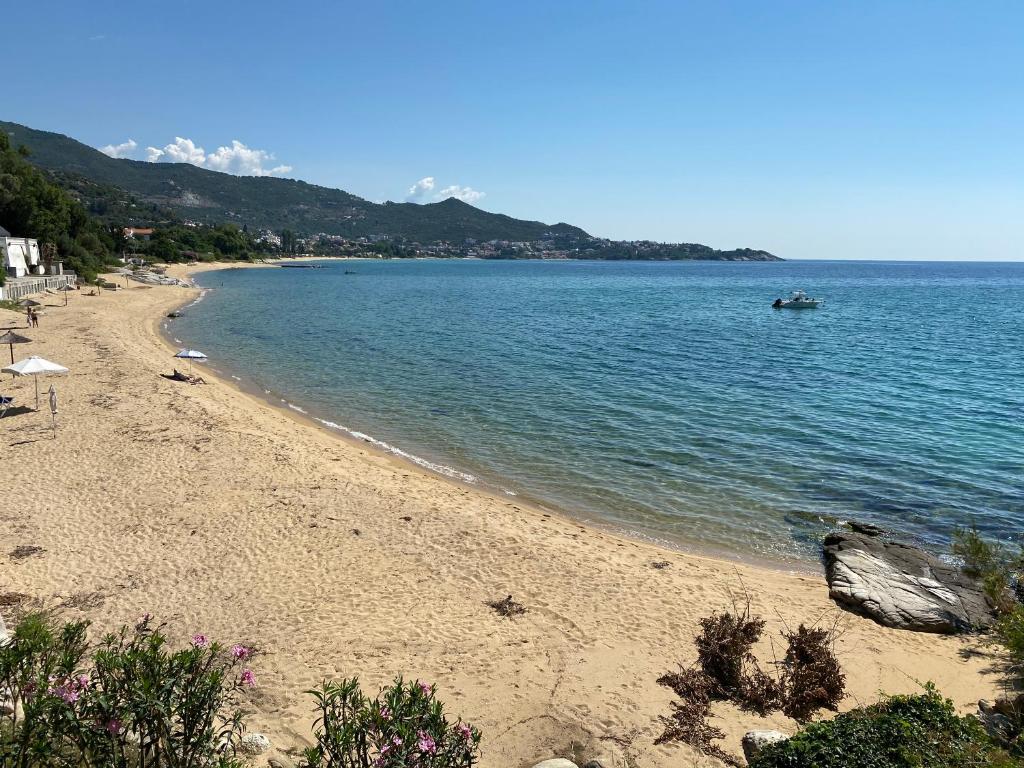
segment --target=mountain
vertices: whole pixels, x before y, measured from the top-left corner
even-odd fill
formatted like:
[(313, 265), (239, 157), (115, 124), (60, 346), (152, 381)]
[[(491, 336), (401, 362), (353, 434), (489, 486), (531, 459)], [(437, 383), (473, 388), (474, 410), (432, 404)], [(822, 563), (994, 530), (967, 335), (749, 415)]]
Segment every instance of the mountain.
[(520, 249), (519, 256), (554, 255), (563, 258), (780, 260), (766, 251), (749, 249), (722, 251), (698, 244), (623, 243), (591, 237), (582, 229), (563, 223), (551, 225), (483, 211), (454, 198), (431, 204), (399, 203), (372, 203), (349, 193), (296, 180), (272, 177), (236, 176), (181, 163), (156, 163), (113, 158), (70, 137), (0, 120), (0, 130), (9, 134), (12, 146), (24, 145), (30, 152), (28, 159), (80, 199), (92, 213), (115, 224), (147, 224), (176, 219), (210, 224), (235, 223), (252, 229), (291, 230), (302, 235), (326, 234), (347, 237), (385, 236), (425, 243), (444, 241), (460, 244), (468, 240), (544, 243), (539, 249)]
[(525, 241), (539, 240), (549, 233), (587, 236), (583, 230), (566, 224), (549, 225), (486, 212), (453, 198), (433, 204), (395, 203), (376, 204), (341, 190), (323, 187), (296, 180), (271, 177), (237, 176), (204, 169), (185, 163), (156, 163), (112, 158), (67, 136), (0, 121), (0, 129), (8, 133), (14, 146), (22, 144), (30, 149), (29, 161), (54, 174), (82, 196), (87, 205), (92, 202), (88, 190), (93, 184), (109, 198), (109, 187), (124, 191), (139, 203), (168, 211), (179, 217), (210, 224), (231, 221), (258, 229), (291, 229), (302, 234), (322, 233), (351, 236), (390, 235), (426, 242), (441, 240), (490, 239)]

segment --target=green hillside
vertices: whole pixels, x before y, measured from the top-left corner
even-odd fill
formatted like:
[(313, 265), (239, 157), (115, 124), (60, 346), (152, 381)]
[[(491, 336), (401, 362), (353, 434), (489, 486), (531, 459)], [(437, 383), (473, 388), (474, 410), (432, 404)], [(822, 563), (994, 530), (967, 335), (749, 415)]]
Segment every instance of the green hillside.
[(549, 225), (486, 212), (455, 199), (427, 205), (408, 203), (375, 204), (343, 191), (289, 179), (230, 175), (182, 163), (157, 163), (111, 158), (97, 150), (61, 134), (36, 130), (10, 122), (0, 122), (0, 129), (9, 134), (13, 146), (24, 145), (31, 149), (30, 161), (55, 176), (83, 197), (83, 202), (95, 211), (93, 191), (104, 199), (101, 208), (110, 205), (110, 188), (124, 193), (125, 201), (133, 197), (141, 219), (152, 218), (155, 210), (170, 212), (181, 218), (212, 224), (231, 222), (257, 229), (290, 229), (303, 234), (323, 233), (348, 236), (390, 235), (425, 242), (442, 240), (491, 239), (524, 241), (539, 240), (549, 233), (587, 236), (582, 230), (565, 224)]
[[(114, 158), (66, 136), (0, 120), (0, 132), (6, 134), (12, 147), (26, 147), (28, 160), (70, 193), (101, 225), (169, 225), (190, 221), (217, 227), (234, 224), (243, 231), (287, 230), (302, 237), (323, 234), (343, 241), (328, 243), (331, 238), (319, 238), (317, 246), (305, 245), (327, 254), (348, 253), (356, 238), (381, 236), (394, 245), (391, 255), (430, 255), (488, 258), (533, 258), (780, 261), (767, 251), (745, 248), (720, 250), (694, 243), (621, 242), (592, 237), (579, 228), (563, 223), (553, 225), (487, 212), (453, 198), (432, 204), (394, 203), (375, 204), (346, 192), (289, 179), (231, 175), (181, 163), (154, 163)], [(419, 249), (414, 244), (445, 244), (443, 248)]]

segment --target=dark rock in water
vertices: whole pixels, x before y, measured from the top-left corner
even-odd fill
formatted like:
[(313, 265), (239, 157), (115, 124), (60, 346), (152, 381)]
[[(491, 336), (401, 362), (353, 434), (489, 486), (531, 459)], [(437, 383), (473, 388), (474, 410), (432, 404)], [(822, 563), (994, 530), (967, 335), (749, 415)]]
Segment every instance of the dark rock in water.
[(948, 634), (987, 627), (994, 620), (994, 612), (979, 583), (963, 574), (960, 570), (913, 546), (861, 533), (833, 532), (824, 539), (824, 554), (830, 597), (844, 606), (874, 619), (885, 626), (916, 631)]
[(878, 526), (868, 523), (863, 523), (855, 521), (848, 521), (847, 526), (854, 532), (874, 537), (883, 535), (887, 532)]
[(182, 313), (179, 311), (172, 311), (165, 316), (168, 318), (178, 318), (182, 316)]

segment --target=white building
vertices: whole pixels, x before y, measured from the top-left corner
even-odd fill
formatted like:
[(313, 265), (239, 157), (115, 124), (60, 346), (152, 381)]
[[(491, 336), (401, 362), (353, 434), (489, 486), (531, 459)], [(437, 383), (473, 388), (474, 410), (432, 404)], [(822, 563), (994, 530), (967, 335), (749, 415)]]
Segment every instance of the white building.
[(45, 274), (45, 268), (41, 260), (38, 244), (35, 239), (13, 237), (4, 229), (0, 226), (0, 255), (8, 277), (19, 278)]

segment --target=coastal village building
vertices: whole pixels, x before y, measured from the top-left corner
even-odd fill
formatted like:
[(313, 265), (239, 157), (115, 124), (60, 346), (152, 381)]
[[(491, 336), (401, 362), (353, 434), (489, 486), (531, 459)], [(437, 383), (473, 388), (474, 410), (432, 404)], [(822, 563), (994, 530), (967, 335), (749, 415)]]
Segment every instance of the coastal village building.
[(19, 278), (45, 274), (45, 268), (41, 261), (39, 247), (36, 239), (13, 237), (4, 228), (0, 227), (0, 254), (2, 254), (2, 262), (8, 276), (14, 278)]

